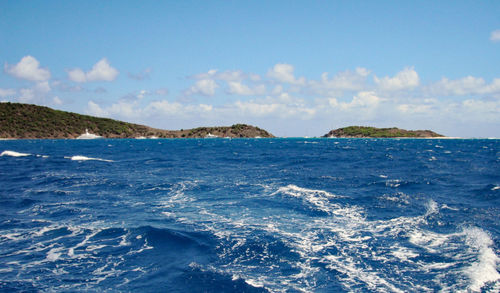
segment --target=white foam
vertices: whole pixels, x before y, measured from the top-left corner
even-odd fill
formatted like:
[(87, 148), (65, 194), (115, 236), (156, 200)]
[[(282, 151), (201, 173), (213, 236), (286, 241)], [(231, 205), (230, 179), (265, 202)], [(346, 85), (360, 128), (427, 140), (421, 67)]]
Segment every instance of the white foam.
[(115, 162), (112, 160), (103, 159), (99, 158), (95, 158), (78, 155), (74, 155), (76, 156), (69, 157), (65, 156), (64, 158), (70, 159), (74, 161), (87, 161), (91, 160), (107, 162)]
[(320, 210), (327, 212), (333, 211), (329, 204), (329, 198), (334, 198), (339, 197), (328, 192), (321, 190), (316, 190), (304, 188), (299, 187), (295, 185), (287, 185), (289, 186), (279, 188), (273, 195), (278, 193), (282, 193), (294, 197), (301, 198), (309, 202), (315, 206)]
[(49, 261), (55, 261), (59, 259), (62, 253), (58, 252), (62, 249), (60, 248), (53, 248), (47, 253), (46, 260)]
[(409, 241), (415, 245), (419, 246), (425, 249), (431, 253), (438, 253), (444, 245), (448, 242), (450, 238), (457, 234), (440, 234), (429, 231), (417, 229), (413, 229), (415, 230), (409, 232)]
[(400, 186), (402, 181), (398, 179), (389, 179), (391, 180), (386, 180), (385, 184), (387, 187), (391, 187), (396, 188)]
[(434, 214), (438, 214), (439, 212), (439, 207), (437, 203), (433, 200), (432, 199), (428, 201), (426, 207), (427, 208), (426, 212), (426, 216), (428, 216)]
[[(86, 247), (85, 251), (89, 251), (88, 252), (102, 249), (103, 248), (107, 247), (107, 245), (90, 245)], [(73, 251), (73, 256), (74, 254), (74, 249)]]
[(397, 246), (393, 247), (392, 248), (391, 254), (393, 255), (399, 259), (404, 261), (408, 261), (413, 258), (415, 258), (419, 256), (419, 254), (409, 248)]
[(497, 269), (497, 265), (500, 264), (500, 258), (495, 253), (492, 247), (493, 241), (489, 235), (484, 231), (478, 228), (469, 228), (464, 230), (468, 245), (473, 249), (478, 249), (478, 254), (477, 261), (475, 262), (469, 267), (464, 270), (465, 274), (469, 277), (470, 281), (469, 289), (473, 291), (480, 291), (482, 287), (488, 283), (500, 280), (500, 275)]
[(253, 279), (246, 279), (245, 282), (251, 286), (255, 287), (260, 288), (264, 287), (264, 283), (261, 281)]
[(459, 211), (459, 208), (457, 208), (451, 207), (446, 204), (443, 204), (441, 207), (441, 209), (446, 209), (454, 211)]
[(438, 263), (432, 263), (423, 265), (421, 264), (427, 271), (430, 270), (442, 270), (447, 269), (455, 265), (455, 263), (442, 263), (436, 262)]
[(27, 153), (23, 153), (7, 150), (5, 151), (3, 151), (0, 155), (1, 156), (5, 156), (20, 157), (28, 156), (32, 155)]

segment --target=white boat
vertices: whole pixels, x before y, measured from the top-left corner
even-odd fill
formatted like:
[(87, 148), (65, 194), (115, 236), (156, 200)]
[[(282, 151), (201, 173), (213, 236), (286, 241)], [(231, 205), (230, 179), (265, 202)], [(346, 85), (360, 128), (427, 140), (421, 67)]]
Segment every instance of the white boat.
[(88, 129), (86, 129), (85, 133), (77, 137), (77, 139), (93, 139), (102, 138), (102, 136), (96, 135), (88, 132)]
[(218, 136), (217, 135), (213, 135), (210, 133), (209, 133), (204, 137), (207, 138), (217, 138)]

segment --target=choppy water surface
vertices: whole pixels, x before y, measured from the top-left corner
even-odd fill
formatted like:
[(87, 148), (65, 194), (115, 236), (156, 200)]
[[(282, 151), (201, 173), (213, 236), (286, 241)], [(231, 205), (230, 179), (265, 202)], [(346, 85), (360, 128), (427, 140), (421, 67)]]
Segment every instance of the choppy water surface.
[(401, 292), (468, 291), (499, 292), (500, 286), (500, 140), (326, 139), (234, 139), (158, 140), (34, 140), (0, 141), (0, 291), (53, 291), (238, 292)]

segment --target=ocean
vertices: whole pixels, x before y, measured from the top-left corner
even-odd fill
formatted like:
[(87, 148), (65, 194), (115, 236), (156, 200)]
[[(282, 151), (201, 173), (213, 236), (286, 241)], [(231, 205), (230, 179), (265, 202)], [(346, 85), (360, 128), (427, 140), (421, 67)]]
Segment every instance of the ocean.
[(172, 139), (14, 140), (0, 141), (0, 292), (77, 291), (146, 292), (499, 292), (500, 286), (500, 140), (463, 139), (325, 139), (279, 138), (275, 139)]

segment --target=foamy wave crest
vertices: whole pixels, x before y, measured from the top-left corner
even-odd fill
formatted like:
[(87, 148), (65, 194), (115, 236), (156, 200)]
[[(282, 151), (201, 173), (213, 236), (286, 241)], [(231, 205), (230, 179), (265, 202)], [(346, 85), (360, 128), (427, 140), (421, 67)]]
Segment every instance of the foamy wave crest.
[(295, 185), (289, 185), (285, 187), (281, 187), (272, 195), (280, 193), (288, 195), (293, 197), (300, 198), (314, 205), (320, 210), (327, 212), (331, 212), (333, 209), (331, 208), (329, 199), (339, 197), (326, 191), (320, 190), (316, 190), (304, 188), (299, 187)]
[(27, 153), (23, 153), (7, 150), (5, 151), (3, 151), (0, 155), (1, 156), (5, 156), (20, 157), (28, 156), (32, 155)]
[(63, 157), (69, 159), (70, 159), (74, 161), (87, 161), (92, 160), (96, 161), (111, 162), (115, 162), (112, 160), (110, 160), (98, 158), (86, 157), (87, 156), (75, 155), (77, 156), (67, 157)]
[[(488, 233), (478, 228), (469, 228), (464, 230), (467, 243), (470, 246), (471, 250), (476, 250), (477, 257), (477, 261), (475, 262), (469, 267), (465, 269), (465, 273), (469, 277), (470, 281), (469, 289), (473, 291), (480, 291), (482, 287), (489, 283), (500, 281), (500, 275), (496, 268), (500, 263), (500, 258), (495, 253), (492, 247), (493, 245), (493, 241)], [(496, 283), (497, 286), (500, 290), (500, 284)]]

